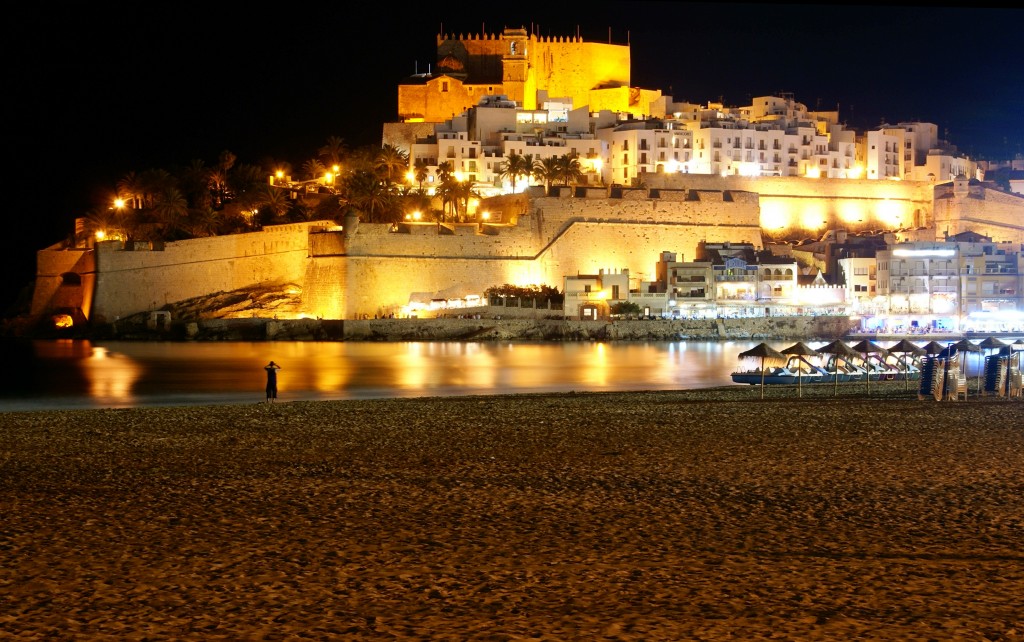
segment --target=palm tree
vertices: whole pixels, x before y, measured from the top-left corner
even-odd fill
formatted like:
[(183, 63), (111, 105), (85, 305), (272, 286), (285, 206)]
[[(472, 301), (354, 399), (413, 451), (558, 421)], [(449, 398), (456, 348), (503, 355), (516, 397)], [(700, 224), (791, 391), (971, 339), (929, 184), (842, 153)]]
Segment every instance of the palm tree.
[(117, 193), (119, 198), (123, 199), (130, 209), (141, 209), (143, 206), (142, 202), (144, 189), (142, 181), (139, 176), (134, 171), (129, 173), (117, 182)]
[(361, 211), (364, 215), (363, 221), (370, 223), (383, 221), (390, 202), (389, 192), (373, 172), (361, 170), (346, 176), (342, 190), (344, 202)]
[(269, 211), (273, 218), (280, 218), (289, 208), (288, 196), (286, 190), (278, 188), (268, 185), (264, 185), (262, 189), (255, 195), (256, 199), (255, 204), (259, 209)]
[(535, 166), (533, 175), (535, 179), (545, 184), (545, 193), (549, 195), (552, 183), (559, 179), (561, 175), (560, 163), (557, 157), (548, 157), (538, 161)]
[(340, 164), (342, 158), (347, 151), (347, 147), (343, 138), (331, 135), (327, 140), (326, 144), (319, 149), (319, 153), (324, 159), (327, 166), (332, 166)]
[(558, 157), (559, 175), (563, 182), (564, 186), (574, 185), (582, 179), (583, 174), (577, 155), (566, 154)]
[(313, 180), (326, 173), (326, 167), (317, 159), (309, 159), (303, 166), (303, 170), (309, 180)]
[(429, 175), (429, 168), (427, 162), (421, 158), (415, 161), (414, 168), (414, 177), (417, 182), (419, 190), (422, 194), (423, 190), (423, 184)]
[(151, 210), (153, 222), (153, 240), (168, 240), (176, 237), (177, 233), (183, 230), (185, 221), (188, 214), (188, 201), (176, 187), (171, 187), (156, 196)]
[(395, 182), (393, 178), (394, 174), (398, 172), (400, 176), (408, 167), (409, 158), (407, 153), (394, 146), (386, 143), (379, 151), (376, 157), (374, 164), (375, 168), (384, 173), (388, 186)]
[(438, 180), (437, 186), (435, 191), (437, 196), (441, 198), (442, 202), (442, 220), (444, 219), (448, 205), (453, 202), (456, 197), (455, 193), (455, 189), (458, 183), (454, 175), (454, 166), (450, 161), (446, 161), (439, 164), (437, 168), (436, 173)]
[(513, 194), (516, 190), (516, 186), (518, 178), (526, 173), (526, 161), (525, 157), (514, 152), (510, 152), (506, 157), (505, 161), (501, 165), (499, 169), (499, 176), (502, 178), (508, 178), (511, 182)]
[(467, 181), (457, 181), (451, 190), (451, 194), (455, 209), (456, 214), (459, 221), (465, 221), (468, 212), (469, 200), (474, 196), (479, 198), (479, 194), (473, 189), (473, 184)]

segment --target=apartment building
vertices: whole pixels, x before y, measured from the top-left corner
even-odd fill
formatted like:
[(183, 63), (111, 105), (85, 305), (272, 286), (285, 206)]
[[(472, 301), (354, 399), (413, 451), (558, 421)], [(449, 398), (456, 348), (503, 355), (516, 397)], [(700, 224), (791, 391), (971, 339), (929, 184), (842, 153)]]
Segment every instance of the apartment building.
[(877, 254), (877, 309), (890, 317), (908, 316), (917, 320), (955, 330), (961, 329), (965, 319), (981, 314), (1022, 311), (1022, 277), (1024, 265), (1020, 246), (1010, 243), (997, 243), (975, 233), (968, 232), (948, 238), (945, 242), (915, 242), (895, 244)]

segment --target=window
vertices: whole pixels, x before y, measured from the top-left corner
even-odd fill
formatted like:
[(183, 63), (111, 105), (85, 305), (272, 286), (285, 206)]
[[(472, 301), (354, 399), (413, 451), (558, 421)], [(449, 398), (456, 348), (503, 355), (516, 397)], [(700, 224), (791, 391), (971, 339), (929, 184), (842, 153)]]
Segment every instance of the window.
[(448, 85), (448, 81), (443, 81), (441, 85), (441, 91), (444, 92), (448, 92), (449, 90)]

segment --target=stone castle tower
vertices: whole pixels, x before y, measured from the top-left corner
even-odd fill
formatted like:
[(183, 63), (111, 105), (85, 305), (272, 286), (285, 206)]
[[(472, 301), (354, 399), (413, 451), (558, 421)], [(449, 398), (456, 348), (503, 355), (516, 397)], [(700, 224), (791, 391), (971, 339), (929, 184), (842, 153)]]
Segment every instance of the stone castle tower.
[(413, 76), (400, 83), (398, 89), (398, 112), (400, 121), (438, 123), (454, 117), (477, 105), (482, 97), (489, 95), (504, 95), (520, 103), (524, 109), (538, 109), (538, 93), (542, 92), (552, 99), (571, 99), (574, 108), (590, 105), (592, 110), (599, 108), (626, 112), (635, 111), (636, 105), (630, 106), (630, 46), (585, 42), (579, 37), (539, 37), (522, 29), (507, 28), (500, 34), (486, 34), (475, 36), (459, 36), (437, 35), (437, 68), (430, 74)]

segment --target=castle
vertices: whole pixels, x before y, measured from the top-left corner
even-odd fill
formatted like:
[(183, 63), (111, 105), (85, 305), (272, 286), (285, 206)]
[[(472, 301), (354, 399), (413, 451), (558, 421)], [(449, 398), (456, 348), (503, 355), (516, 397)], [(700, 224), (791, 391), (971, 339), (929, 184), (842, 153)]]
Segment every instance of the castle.
[[(385, 123), (382, 139), (432, 167), (449, 160), (487, 197), (474, 206), (472, 221), (451, 223), (368, 224), (355, 218), (275, 226), (251, 233), (125, 248), (120, 241), (102, 241), (75, 248), (58, 244), (40, 251), (32, 314), (63, 312), (79, 322), (103, 323), (203, 295), (276, 283), (296, 293), (296, 315), (326, 319), (353, 319), (400, 313), (417, 297), (447, 299), (474, 296), (501, 284), (543, 284), (561, 288), (567, 277), (610, 270), (650, 274), (663, 251), (694, 259), (699, 243), (743, 242), (763, 249), (763, 237), (818, 238), (831, 229), (899, 231), (899, 241), (936, 240), (968, 230), (1017, 245), (1024, 243), (1023, 200), (962, 177), (978, 173), (970, 160), (941, 148), (933, 127), (921, 122), (882, 128), (859, 137), (842, 127), (835, 112), (811, 112), (790, 97), (767, 97), (743, 108), (683, 105), (657, 91), (629, 87), (629, 46), (588, 43), (577, 38), (541, 39), (520, 29), (506, 29), (500, 36), (438, 37), (437, 71), (406, 80), (399, 87), (399, 123)], [(501, 175), (501, 162), (510, 153), (558, 156), (569, 154), (586, 161), (581, 182), (573, 187), (512, 189)]]

